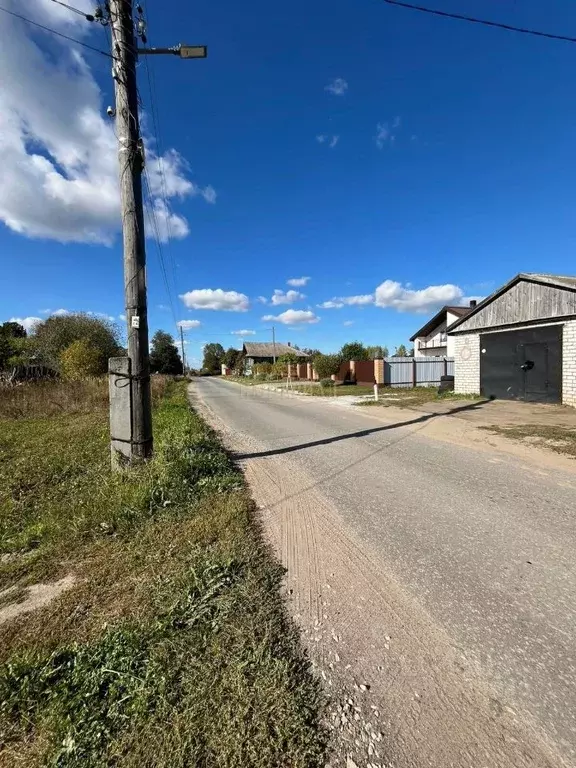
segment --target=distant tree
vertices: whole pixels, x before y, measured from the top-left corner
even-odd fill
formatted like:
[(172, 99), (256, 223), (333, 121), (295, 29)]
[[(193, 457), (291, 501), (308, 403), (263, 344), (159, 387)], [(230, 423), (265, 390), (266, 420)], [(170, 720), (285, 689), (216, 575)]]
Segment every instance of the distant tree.
[(222, 363), (228, 368), (232, 370), (236, 369), (240, 360), (242, 356), (242, 351), (237, 349), (233, 347), (229, 347), (224, 354), (222, 359)]
[(307, 354), (310, 358), (313, 358), (321, 354), (321, 351), (317, 349), (311, 348), (303, 348), (303, 352)]
[(313, 361), (315, 370), (320, 379), (326, 379), (337, 373), (343, 360), (342, 356), (339, 354), (331, 354), (327, 355), (323, 354), (318, 354)]
[(383, 346), (378, 345), (370, 346), (366, 347), (366, 351), (368, 355), (368, 359), (374, 360), (375, 359), (379, 359), (385, 357), (384, 350)]
[(158, 330), (154, 335), (152, 339), (152, 347), (150, 355), (150, 369), (152, 373), (158, 373), (170, 375), (177, 375), (183, 372), (182, 361), (172, 336), (164, 331)]
[(389, 355), (389, 350), (387, 346), (383, 346), (382, 349), (382, 354), (384, 358), (388, 357)]
[(0, 334), (6, 336), (10, 338), (25, 338), (27, 335), (26, 329), (20, 324), (16, 322), (12, 321), (8, 321), (0, 325)]
[(361, 361), (370, 359), (367, 350), (361, 342), (355, 341), (343, 345), (339, 353), (342, 359), (346, 361)]
[(101, 375), (104, 363), (101, 351), (91, 345), (87, 339), (80, 339), (73, 342), (61, 353), (60, 360), (60, 370), (64, 378), (71, 380), (79, 380), (87, 377)]
[(113, 323), (87, 314), (79, 313), (62, 316), (51, 316), (46, 321), (37, 324), (29, 338), (29, 345), (35, 361), (59, 370), (61, 362), (61, 355), (74, 341), (85, 340), (90, 347), (98, 351), (101, 364), (100, 374), (107, 372), (107, 359), (124, 353), (119, 341), (119, 330)]
[(395, 348), (394, 356), (399, 357), (408, 357), (410, 356), (407, 349), (406, 349), (405, 345), (402, 344)]
[(277, 362), (285, 365), (289, 364), (293, 364), (298, 362), (298, 356), (294, 353), (288, 353), (282, 355), (277, 358)]
[(416, 348), (412, 347), (408, 350), (408, 357), (414, 357), (415, 353), (415, 349)]
[(210, 343), (205, 345), (204, 349), (203, 362), (202, 368), (206, 373), (217, 374), (221, 372), (221, 365), (225, 354), (224, 349), (220, 343)]

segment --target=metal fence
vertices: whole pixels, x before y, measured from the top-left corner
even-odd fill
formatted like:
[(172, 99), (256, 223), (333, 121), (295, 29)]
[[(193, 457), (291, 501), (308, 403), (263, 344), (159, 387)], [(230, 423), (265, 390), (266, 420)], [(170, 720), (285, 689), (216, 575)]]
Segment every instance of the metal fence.
[(442, 375), (454, 375), (454, 358), (440, 357), (390, 357), (384, 359), (384, 385), (395, 387), (430, 386), (440, 385)]

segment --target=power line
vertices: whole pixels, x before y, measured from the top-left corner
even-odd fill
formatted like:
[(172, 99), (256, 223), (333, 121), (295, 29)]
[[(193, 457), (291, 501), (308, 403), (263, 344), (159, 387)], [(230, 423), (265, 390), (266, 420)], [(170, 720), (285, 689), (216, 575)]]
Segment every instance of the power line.
[(0, 11), (8, 14), (25, 22), (57, 36), (62, 38), (112, 59), (117, 59), (113, 55), (95, 47), (64, 34), (53, 29), (45, 26), (22, 15), (9, 10), (1, 6), (0, 7)]
[(87, 14), (79, 9), (76, 8), (65, 3), (60, 0), (53, 0), (51, 1), (73, 12), (82, 16), (86, 19), (90, 21), (94, 21), (94, 16)]
[(532, 29), (519, 27), (484, 19), (477, 18), (455, 13), (438, 10), (409, 3), (398, 0), (382, 0), (388, 4), (442, 17), (464, 21), (534, 36), (574, 43), (576, 43), (576, 38)]

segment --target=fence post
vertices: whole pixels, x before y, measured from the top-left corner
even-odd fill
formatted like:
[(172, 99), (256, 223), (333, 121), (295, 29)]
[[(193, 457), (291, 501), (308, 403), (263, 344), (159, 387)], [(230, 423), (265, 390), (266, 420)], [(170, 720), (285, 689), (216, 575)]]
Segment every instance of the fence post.
[(444, 371), (443, 375), (446, 376), (448, 375), (448, 362), (446, 357), (444, 357), (443, 366), (443, 371)]
[(119, 470), (129, 463), (131, 458), (132, 438), (132, 410), (131, 361), (129, 357), (116, 357), (108, 359), (109, 383), (110, 422), (111, 446), (111, 461), (113, 470)]
[(417, 365), (416, 358), (412, 358), (412, 386), (414, 389), (417, 385)]

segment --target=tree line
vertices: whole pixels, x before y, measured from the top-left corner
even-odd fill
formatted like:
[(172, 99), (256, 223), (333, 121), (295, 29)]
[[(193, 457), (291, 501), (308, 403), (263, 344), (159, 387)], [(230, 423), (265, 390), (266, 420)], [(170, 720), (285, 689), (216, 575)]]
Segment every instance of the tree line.
[[(0, 370), (6, 370), (19, 366), (43, 366), (69, 380), (101, 375), (107, 373), (109, 357), (126, 356), (126, 349), (122, 346), (120, 328), (112, 322), (84, 313), (71, 313), (63, 316), (53, 316), (36, 324), (29, 333), (21, 324), (11, 321), (0, 324)], [(183, 372), (182, 361), (172, 337), (164, 331), (157, 331), (152, 340), (150, 355), (151, 373), (179, 374)]]

